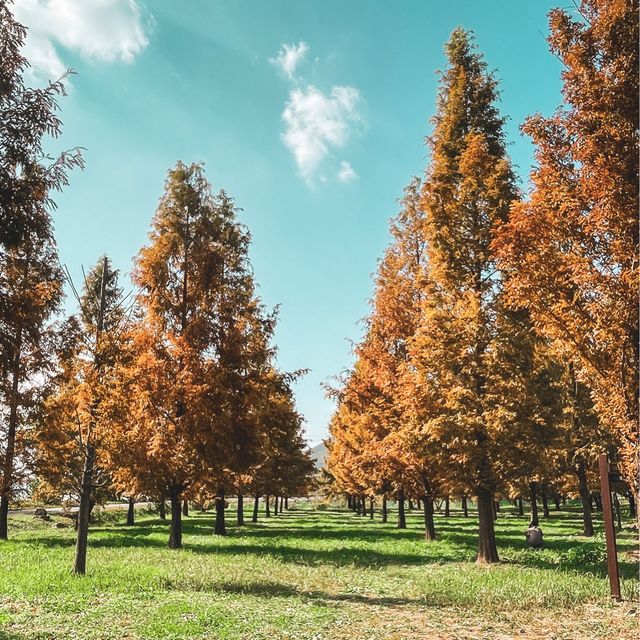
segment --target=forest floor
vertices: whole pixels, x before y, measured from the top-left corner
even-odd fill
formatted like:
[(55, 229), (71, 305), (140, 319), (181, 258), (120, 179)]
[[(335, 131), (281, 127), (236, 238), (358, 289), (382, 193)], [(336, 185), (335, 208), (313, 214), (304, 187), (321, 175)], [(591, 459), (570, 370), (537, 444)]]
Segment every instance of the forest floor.
[(545, 548), (538, 552), (526, 550), (523, 533), (528, 521), (503, 509), (496, 524), (501, 564), (489, 567), (474, 564), (477, 522), (472, 512), (469, 518), (436, 516), (439, 541), (427, 544), (422, 538), (419, 513), (410, 511), (407, 530), (358, 516), (343, 510), (305, 510), (299, 509), (240, 528), (231, 524), (227, 538), (212, 536), (212, 513), (195, 513), (184, 520), (184, 550), (172, 551), (167, 548), (168, 525), (151, 513), (139, 512), (135, 526), (125, 526), (123, 513), (110, 513), (91, 528), (87, 576), (79, 578), (70, 574), (74, 550), (74, 531), (20, 515), (11, 519), (10, 540), (0, 544), (0, 640), (68, 639), (81, 640), (203, 639), (246, 640), (485, 640), (532, 638), (538, 640), (609, 639), (624, 640), (639, 637), (636, 535), (627, 528), (618, 541), (625, 601), (612, 604), (609, 600), (601, 533), (593, 541), (580, 537), (579, 515), (568, 511), (554, 512), (540, 523), (545, 533)]

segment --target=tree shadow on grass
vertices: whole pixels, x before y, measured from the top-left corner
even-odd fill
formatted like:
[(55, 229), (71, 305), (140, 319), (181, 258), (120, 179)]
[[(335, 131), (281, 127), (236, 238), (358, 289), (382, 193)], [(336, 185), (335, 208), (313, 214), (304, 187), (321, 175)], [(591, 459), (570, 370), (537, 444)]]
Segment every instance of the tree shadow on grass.
[[(230, 581), (224, 581), (213, 585), (205, 591), (216, 593), (224, 593), (242, 595), (249, 595), (270, 598), (274, 597), (287, 598), (296, 597), (305, 600), (313, 600), (320, 604), (343, 602), (381, 606), (396, 606), (418, 604), (429, 604), (427, 595), (415, 598), (388, 596), (372, 596), (360, 593), (343, 593), (333, 594), (317, 590), (303, 590), (287, 584), (263, 581), (257, 581), (246, 583), (238, 583)], [(167, 589), (182, 589), (183, 585), (178, 581), (174, 586), (170, 581), (163, 584)]]
[[(418, 552), (398, 552), (357, 547), (357, 543), (371, 543), (382, 540), (412, 541), (419, 542), (422, 538), (422, 530), (417, 528), (398, 530), (391, 523), (379, 528), (353, 526), (337, 530), (316, 523), (321, 519), (305, 517), (297, 526), (287, 526), (289, 518), (264, 524), (230, 527), (230, 536), (222, 540), (212, 535), (213, 522), (210, 514), (200, 514), (184, 521), (185, 549), (193, 553), (218, 556), (245, 555), (276, 558), (283, 562), (313, 566), (325, 565), (367, 567), (378, 566), (462, 563), (472, 561), (477, 547), (477, 521), (471, 518), (462, 522), (438, 519), (438, 537), (445, 546), (425, 544)], [(167, 548), (168, 522), (157, 519), (145, 519), (134, 525), (100, 526), (92, 527), (89, 543), (91, 548), (148, 548), (163, 549)], [(593, 564), (557, 563), (557, 557), (541, 554), (529, 553), (524, 557), (509, 558), (527, 551), (523, 525), (522, 534), (497, 521), (497, 539), (499, 550), (508, 565), (582, 573), (606, 577), (604, 566)], [(545, 548), (560, 555), (583, 543), (564, 537), (550, 537), (545, 538)], [(71, 547), (75, 542), (72, 536), (38, 536), (35, 543), (50, 547)], [(306, 545), (315, 540), (345, 541), (345, 546), (318, 549)], [(621, 562), (621, 577), (632, 580), (636, 574), (633, 563)], [(305, 526), (309, 520), (315, 523), (311, 526)], [(346, 516), (350, 525), (355, 523)]]
[(0, 640), (26, 640), (26, 636), (12, 632), (0, 629)]

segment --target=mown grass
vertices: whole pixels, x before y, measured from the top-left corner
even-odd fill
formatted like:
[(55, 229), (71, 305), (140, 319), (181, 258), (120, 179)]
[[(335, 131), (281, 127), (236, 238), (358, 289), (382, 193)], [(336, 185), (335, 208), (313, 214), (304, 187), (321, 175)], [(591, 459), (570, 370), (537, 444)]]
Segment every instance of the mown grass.
[(580, 537), (580, 518), (573, 511), (553, 512), (543, 524), (546, 548), (537, 552), (526, 549), (523, 532), (527, 521), (503, 510), (496, 527), (502, 563), (489, 568), (475, 565), (476, 518), (437, 516), (438, 541), (426, 544), (422, 538), (419, 513), (410, 513), (407, 531), (338, 509), (325, 511), (297, 510), (241, 528), (230, 525), (227, 538), (212, 536), (212, 514), (194, 514), (184, 522), (184, 550), (167, 550), (167, 525), (152, 514), (139, 514), (136, 526), (126, 527), (123, 513), (91, 528), (87, 575), (81, 578), (71, 575), (74, 535), (71, 529), (56, 529), (27, 517), (12, 518), (10, 540), (0, 545), (0, 640), (67, 638), (111, 640), (135, 639), (301, 639), (508, 638), (531, 634), (548, 638), (635, 638), (638, 630), (633, 604), (638, 598), (637, 566), (632, 557), (636, 536), (628, 529), (619, 539), (625, 603), (612, 605), (609, 600), (601, 533), (593, 542)]

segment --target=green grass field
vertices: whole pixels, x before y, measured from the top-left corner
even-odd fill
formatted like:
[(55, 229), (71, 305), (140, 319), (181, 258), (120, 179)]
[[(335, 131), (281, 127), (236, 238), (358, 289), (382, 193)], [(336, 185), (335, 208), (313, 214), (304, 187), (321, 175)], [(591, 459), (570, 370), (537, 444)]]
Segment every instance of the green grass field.
[(428, 544), (423, 541), (418, 512), (410, 512), (408, 530), (359, 517), (343, 510), (298, 510), (239, 528), (232, 525), (226, 538), (212, 536), (212, 514), (194, 514), (185, 521), (184, 550), (174, 552), (166, 548), (168, 527), (153, 514), (139, 514), (135, 527), (125, 527), (121, 513), (91, 528), (87, 576), (79, 578), (70, 574), (75, 533), (70, 529), (56, 529), (25, 516), (12, 518), (11, 541), (0, 544), (0, 640), (47, 639), (268, 639), (322, 640), (555, 638), (612, 639), (636, 638), (639, 630), (636, 606), (639, 591), (633, 532), (622, 534), (619, 544), (625, 603), (609, 603), (601, 534), (593, 542), (579, 537), (580, 523), (577, 513), (555, 512), (541, 523), (547, 545), (541, 552), (527, 551), (524, 542), (525, 519), (503, 512), (496, 525), (502, 564), (488, 567), (474, 565), (476, 518), (437, 516), (438, 542)]

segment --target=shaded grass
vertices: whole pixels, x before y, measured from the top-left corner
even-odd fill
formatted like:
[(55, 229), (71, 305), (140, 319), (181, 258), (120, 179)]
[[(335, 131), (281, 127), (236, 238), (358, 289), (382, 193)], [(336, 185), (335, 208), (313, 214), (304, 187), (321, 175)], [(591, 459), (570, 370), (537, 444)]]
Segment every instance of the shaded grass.
[[(0, 545), (0, 639), (55, 638), (117, 639), (130, 638), (404, 638), (430, 624), (424, 617), (428, 612), (431, 621), (442, 618), (441, 637), (448, 637), (447, 615), (478, 629), (508, 611), (523, 619), (536, 612), (535, 623), (561, 615), (570, 622), (586, 607), (593, 607), (588, 624), (600, 624), (603, 634), (619, 623), (622, 634), (634, 631), (635, 621), (611, 607), (603, 563), (576, 561), (569, 551), (578, 547), (602, 552), (602, 537), (590, 541), (575, 535), (580, 529), (579, 513), (561, 511), (542, 523), (547, 547), (538, 553), (525, 548), (526, 520), (503, 512), (496, 525), (502, 564), (490, 567), (475, 566), (476, 518), (437, 517), (438, 541), (424, 543), (418, 512), (409, 512), (408, 530), (397, 530), (392, 522), (385, 524), (338, 510), (289, 512), (254, 525), (231, 527), (229, 537), (212, 536), (213, 514), (195, 513), (184, 522), (184, 550), (167, 550), (168, 524), (145, 513), (132, 528), (120, 520), (91, 527), (87, 577), (71, 576), (75, 532), (17, 516), (11, 520), (11, 540)], [(634, 535), (627, 531), (620, 540), (623, 593), (631, 601), (638, 598), (637, 568), (624, 554), (634, 548)], [(581, 637), (605, 637), (594, 627), (591, 636), (583, 629)]]

